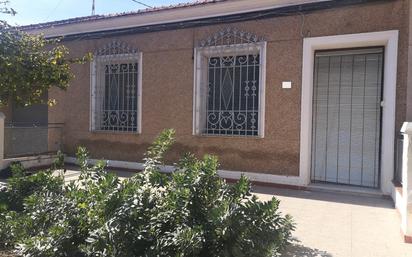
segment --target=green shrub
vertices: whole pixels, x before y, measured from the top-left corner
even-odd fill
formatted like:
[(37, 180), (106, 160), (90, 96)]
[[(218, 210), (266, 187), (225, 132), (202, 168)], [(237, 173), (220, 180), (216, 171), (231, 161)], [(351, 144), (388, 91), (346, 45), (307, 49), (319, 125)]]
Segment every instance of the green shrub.
[(24, 199), (35, 193), (43, 192), (61, 192), (63, 188), (63, 178), (61, 177), (54, 176), (50, 170), (45, 171), (41, 171), (29, 176), (26, 176), (19, 166), (18, 168), (12, 169), (13, 177), (9, 178), (8, 183), (6, 194), (8, 195), (8, 209), (21, 212), (23, 208)]
[[(274, 256), (280, 252), (289, 241), (294, 227), (290, 216), (281, 216), (278, 209), (279, 201), (274, 198), (267, 202), (261, 202), (251, 194), (250, 182), (243, 176), (237, 184), (229, 185), (217, 175), (218, 159), (209, 155), (200, 160), (189, 154), (183, 157), (174, 173), (167, 175), (160, 172), (159, 168), (164, 154), (173, 143), (174, 130), (166, 130), (159, 136), (148, 150), (145, 160), (145, 169), (131, 178), (122, 181), (115, 175), (106, 171), (105, 162), (101, 161), (94, 165), (88, 164), (88, 154), (85, 148), (78, 148), (77, 157), (81, 171), (79, 181), (66, 185), (56, 182), (52, 187), (40, 186), (34, 191), (26, 192), (14, 183), (13, 188), (19, 188), (23, 202), (23, 210), (2, 212), (0, 216), (0, 236), (4, 236), (6, 230), (14, 232), (3, 240), (3, 246), (14, 244), (19, 255), (37, 257), (68, 256), (72, 257), (101, 256), (126, 257), (130, 256), (199, 257), (226, 257)], [(44, 180), (54, 181), (55, 178), (44, 175), (40, 183)], [(27, 184), (31, 185), (26, 177), (23, 177)]]
[[(24, 169), (21, 163), (17, 162), (12, 162), (10, 166), (0, 171), (0, 178), (5, 179), (7, 179), (13, 176), (14, 174), (14, 176), (19, 175), (17, 176), (22, 176), (24, 172)], [(21, 174), (18, 174), (19, 173)]]
[(63, 153), (59, 150), (58, 152), (57, 150), (57, 156), (55, 160), (54, 160), (52, 164), (52, 168), (57, 170), (58, 169), (63, 169), (64, 167), (65, 161), (64, 163), (64, 158), (65, 158)]
[(63, 178), (59, 177), (53, 176), (51, 171), (41, 171), (35, 174), (28, 176), (20, 163), (14, 163), (9, 167), (13, 176), (9, 178), (7, 186), (0, 187), (0, 249), (12, 247), (15, 242), (19, 239), (35, 233), (32, 229), (35, 225), (36, 220), (32, 220), (30, 215), (26, 215), (25, 211), (27, 211), (24, 207), (25, 201), (34, 195), (44, 192), (51, 193), (51, 192), (60, 193), (62, 192), (63, 184)]

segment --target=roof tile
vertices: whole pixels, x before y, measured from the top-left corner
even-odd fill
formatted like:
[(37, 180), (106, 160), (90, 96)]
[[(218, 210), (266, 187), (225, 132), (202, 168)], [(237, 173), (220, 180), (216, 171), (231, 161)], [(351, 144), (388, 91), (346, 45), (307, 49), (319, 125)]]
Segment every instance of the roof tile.
[(24, 26), (20, 26), (20, 29), (24, 30), (39, 29), (52, 27), (84, 22), (95, 21), (126, 16), (140, 15), (150, 13), (175, 9), (179, 9), (197, 6), (215, 3), (227, 1), (230, 0), (196, 0), (194, 1), (165, 6), (160, 6), (151, 8), (141, 9), (135, 11), (116, 13), (100, 15), (95, 15), (79, 17), (42, 23), (26, 25)]

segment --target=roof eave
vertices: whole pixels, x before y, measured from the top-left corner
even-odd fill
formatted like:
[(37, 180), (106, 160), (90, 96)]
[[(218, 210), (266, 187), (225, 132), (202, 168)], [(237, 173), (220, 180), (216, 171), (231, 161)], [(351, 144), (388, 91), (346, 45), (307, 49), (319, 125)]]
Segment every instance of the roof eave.
[(215, 2), (183, 8), (179, 8), (156, 12), (150, 12), (133, 15), (129, 15), (98, 20), (74, 23), (52, 27), (31, 29), (26, 31), (36, 34), (41, 33), (47, 38), (63, 38), (63, 40), (85, 39), (89, 39), (140, 33), (197, 27), (210, 25), (262, 19), (273, 17), (291, 15), (298, 13), (306, 13), (324, 9), (335, 8), (358, 4), (362, 4), (372, 2), (379, 2), (396, 1), (394, 0), (261, 0), (257, 3), (249, 0), (223, 1)]
[(71, 35), (125, 29), (135, 27), (140, 27), (182, 22), (232, 15), (266, 10), (271, 9), (304, 4), (322, 2), (332, 2), (329, 0), (261, 0), (257, 2), (246, 0), (239, 0), (237, 1), (231, 1), (213, 2), (208, 4), (189, 6), (184, 8), (168, 9), (162, 11), (137, 13), (133, 15), (125, 15), (117, 16), (87, 21), (82, 21), (59, 25), (50, 24), (45, 27), (40, 24), (37, 28), (34, 24), (23, 29), (30, 33), (41, 33), (48, 37), (62, 37)]

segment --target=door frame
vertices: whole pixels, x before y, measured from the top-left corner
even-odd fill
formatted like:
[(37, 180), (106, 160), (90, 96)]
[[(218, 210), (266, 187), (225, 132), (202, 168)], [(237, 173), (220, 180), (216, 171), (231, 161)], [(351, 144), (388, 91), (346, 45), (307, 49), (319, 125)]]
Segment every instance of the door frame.
[(302, 89), (301, 108), (300, 154), (300, 164), (299, 177), (302, 182), (307, 185), (311, 183), (311, 145), (312, 135), (313, 79), (315, 50), (321, 50), (338, 49), (364, 47), (385, 46), (384, 60), (383, 99), (382, 117), (380, 165), (381, 169), (380, 174), (380, 188), (384, 194), (390, 194), (392, 189), (392, 181), (394, 170), (394, 153), (395, 131), (396, 84), (397, 72), (398, 38), (399, 34), (398, 30), (352, 34), (306, 38), (303, 41)]

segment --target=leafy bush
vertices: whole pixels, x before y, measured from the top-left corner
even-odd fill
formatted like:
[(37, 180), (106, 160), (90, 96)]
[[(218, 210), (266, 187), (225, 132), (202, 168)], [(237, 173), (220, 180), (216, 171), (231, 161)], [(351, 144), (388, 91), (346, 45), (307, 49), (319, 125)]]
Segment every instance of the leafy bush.
[(28, 176), (25, 173), (23, 166), (19, 163), (11, 164), (11, 170), (13, 175), (8, 181), (8, 185), (7, 190), (3, 193), (3, 197), (0, 196), (0, 199), (4, 198), (0, 205), (6, 205), (8, 209), (19, 212), (23, 210), (23, 203), (26, 198), (31, 195), (35, 193), (43, 192), (58, 192), (62, 191), (63, 187), (63, 178), (61, 177), (54, 176), (50, 170), (44, 171), (39, 172), (33, 175)]
[(12, 163), (10, 167), (11, 172), (13, 175), (8, 181), (8, 185), (0, 188), (0, 248), (9, 248), (13, 246), (14, 242), (18, 239), (33, 233), (30, 229), (35, 221), (31, 220), (29, 215), (25, 215), (24, 201), (30, 196), (44, 192), (62, 192), (63, 186), (63, 178), (59, 177), (53, 176), (51, 171), (42, 171), (30, 176), (27, 175), (21, 163)]
[(65, 156), (64, 155), (59, 149), (57, 152), (57, 156), (55, 160), (54, 160), (52, 164), (52, 168), (57, 170), (58, 169), (64, 169), (64, 163), (65, 165), (64, 158)]
[[(48, 188), (39, 186), (38, 191), (22, 191), (23, 211), (3, 211), (0, 216), (0, 237), (7, 231), (12, 231), (3, 245), (14, 244), (19, 255), (36, 257), (67, 256), (112, 256), (121, 257), (132, 256), (219, 257), (273, 256), (280, 252), (291, 238), (291, 232), (294, 228), (291, 217), (281, 215), (278, 210), (279, 201), (274, 198), (267, 202), (261, 202), (251, 194), (250, 182), (243, 176), (237, 184), (229, 185), (217, 175), (218, 161), (214, 156), (205, 156), (201, 161), (188, 154), (183, 157), (174, 173), (167, 175), (160, 172), (159, 168), (164, 154), (173, 143), (174, 130), (165, 130), (147, 151), (144, 171), (128, 179), (122, 181), (115, 175), (106, 171), (104, 160), (92, 166), (88, 162), (88, 154), (85, 148), (79, 148), (77, 156), (81, 172), (79, 180), (66, 185), (52, 177), (41, 177), (40, 184), (45, 180), (53, 181), (54, 186)], [(20, 186), (12, 183), (6, 191), (21, 190)], [(34, 179), (21, 177), (29, 186)]]

